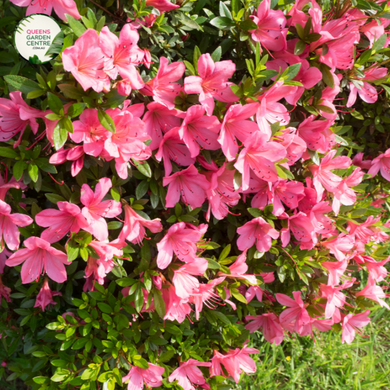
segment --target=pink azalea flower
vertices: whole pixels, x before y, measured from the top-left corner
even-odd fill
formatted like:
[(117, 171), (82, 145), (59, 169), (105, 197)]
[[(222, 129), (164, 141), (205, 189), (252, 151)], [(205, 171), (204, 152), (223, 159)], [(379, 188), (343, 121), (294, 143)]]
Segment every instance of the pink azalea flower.
[(220, 143), (222, 150), (228, 161), (232, 161), (236, 158), (239, 148), (237, 141), (238, 140), (244, 143), (250, 135), (259, 130), (258, 125), (253, 121), (249, 120), (256, 112), (258, 107), (258, 103), (253, 103), (243, 106), (239, 104), (230, 106), (224, 116), (222, 125), (218, 141)]
[(5, 180), (2, 176), (0, 172), (0, 200), (4, 201), (7, 194), (8, 190), (12, 188), (21, 189), (25, 189), (27, 186), (22, 182), (16, 181), (16, 180), (13, 176), (7, 183), (7, 175), (5, 176)]
[(275, 142), (267, 142), (266, 137), (260, 132), (255, 132), (245, 143), (244, 148), (240, 153), (234, 166), (242, 175), (242, 190), (246, 191), (249, 187), (250, 175), (251, 170), (259, 178), (269, 182), (274, 182), (278, 180), (276, 168), (274, 163), (283, 159), (286, 155), (286, 151), (283, 146)]
[(390, 181), (390, 149), (388, 149), (385, 153), (381, 154), (372, 161), (372, 163), (371, 167), (368, 172), (368, 174), (372, 175), (372, 177), (374, 177), (378, 174), (379, 170), (382, 176), (382, 177), (388, 181)]
[(369, 277), (366, 285), (362, 290), (357, 293), (356, 292), (356, 296), (361, 296), (377, 302), (379, 303), (381, 307), (386, 307), (389, 311), (390, 309), (390, 308), (388, 304), (382, 299), (380, 298), (387, 298), (388, 296), (386, 295), (381, 287), (375, 284), (375, 282), (374, 278)]
[(285, 309), (279, 316), (279, 321), (283, 327), (291, 332), (295, 332), (300, 333), (302, 330), (304, 325), (310, 322), (310, 317), (306, 309), (309, 303), (304, 303), (301, 298), (301, 291), (293, 291), (294, 300), (291, 298), (284, 294), (278, 293), (275, 295), (277, 300), (281, 305), (289, 307), (289, 309)]
[(154, 78), (146, 83), (145, 86), (140, 92), (148, 96), (153, 96), (154, 101), (160, 103), (170, 109), (174, 109), (175, 105), (174, 100), (179, 95), (183, 88), (177, 81), (182, 77), (185, 71), (185, 65), (181, 62), (175, 62), (168, 65), (168, 59), (164, 57), (161, 57), (159, 70)]
[[(385, 29), (387, 28), (390, 22), (387, 19), (383, 18), (379, 18), (377, 19), (381, 22), (380, 23), (375, 19), (372, 20), (368, 23), (363, 24), (360, 28), (360, 32), (364, 34), (368, 38), (370, 43), (369, 48), (372, 48), (374, 42), (378, 40), (382, 35), (386, 33)], [(385, 44), (384, 48), (388, 47)], [(362, 17), (365, 17), (364, 13)]]
[(159, 243), (157, 243), (158, 254), (157, 259), (157, 266), (161, 269), (165, 269), (172, 262), (173, 252), (182, 262), (191, 262), (196, 259), (197, 243), (205, 233), (208, 227), (206, 224), (202, 224), (198, 227), (192, 226), (183, 222), (179, 222), (170, 227), (167, 233)]
[(333, 132), (331, 131), (330, 126), (332, 125), (332, 121), (328, 120), (315, 120), (315, 115), (311, 115), (301, 123), (298, 128), (298, 133), (301, 138), (306, 142), (308, 148), (319, 152), (324, 154), (328, 152), (335, 143), (335, 137)]
[(321, 298), (326, 298), (327, 300), (325, 311), (325, 318), (331, 318), (335, 312), (336, 308), (341, 308), (345, 305), (346, 301), (346, 296), (340, 291), (346, 288), (350, 288), (355, 280), (353, 277), (352, 281), (348, 281), (338, 287), (334, 287), (320, 283), (320, 290)]
[(372, 160), (367, 160), (363, 161), (364, 152), (360, 152), (355, 155), (352, 161), (352, 164), (360, 168), (365, 170), (369, 170), (371, 168), (372, 164)]
[(19, 0), (11, 0), (12, 3), (20, 7), (28, 7), (26, 11), (26, 16), (31, 14), (42, 13), (42, 14), (51, 15), (53, 9), (60, 19), (66, 22), (66, 14), (70, 15), (76, 19), (80, 19), (81, 17), (77, 9), (76, 1), (70, 0), (45, 0), (41, 1)]
[(14, 147), (17, 147), (20, 143), (25, 129), (27, 125), (30, 125), (32, 131), (36, 135), (39, 125), (36, 120), (38, 118), (44, 118), (45, 113), (34, 108), (29, 107), (23, 99), (21, 91), (9, 92), (10, 99), (0, 98), (0, 141), (4, 142), (9, 140), (16, 134), (20, 133), (19, 139), (14, 143)]
[(328, 331), (332, 329), (332, 326), (334, 322), (333, 319), (323, 320), (319, 320), (315, 318), (310, 318), (310, 321), (304, 325), (303, 326), (301, 331), (298, 336), (304, 336), (311, 335), (314, 341), (313, 332), (313, 327), (314, 327), (322, 332)]
[(129, 380), (127, 388), (129, 390), (141, 390), (144, 388), (144, 384), (148, 387), (158, 387), (162, 385), (162, 374), (164, 373), (165, 369), (151, 363), (148, 363), (149, 368), (145, 369), (139, 367), (133, 366), (130, 371), (129, 374), (122, 378), (122, 384)]
[(56, 291), (52, 292), (49, 286), (48, 279), (49, 278), (45, 278), (41, 289), (37, 296), (36, 301), (34, 307), (41, 307), (41, 310), (44, 311), (47, 305), (52, 304), (54, 305), (58, 303), (53, 300), (53, 296), (62, 296), (61, 292)]
[(6, 262), (7, 258), (12, 255), (12, 254), (13, 253), (5, 248), (0, 253), (0, 274), (4, 273), (4, 269)]
[(166, 314), (163, 319), (173, 321), (177, 320), (180, 323), (182, 323), (191, 311), (191, 307), (188, 303), (188, 299), (183, 299), (177, 296), (175, 291), (176, 291), (174, 286), (170, 285), (169, 288), (162, 288), (162, 294), (166, 307)]
[(250, 249), (256, 243), (256, 249), (260, 252), (268, 252), (272, 245), (272, 239), (277, 239), (279, 236), (279, 232), (277, 231), (268, 223), (261, 217), (257, 217), (246, 223), (242, 226), (237, 229), (237, 233), (241, 236), (237, 240), (237, 245), (240, 250)]
[(221, 220), (225, 218), (229, 212), (228, 206), (236, 206), (240, 198), (239, 192), (234, 190), (233, 180), (234, 178), (234, 170), (230, 170), (226, 168), (226, 162), (216, 171), (205, 172), (211, 186), (207, 192), (207, 198), (209, 202), (209, 207), (205, 219), (210, 220), (210, 210), (216, 219)]
[(81, 85), (85, 91), (91, 87), (97, 92), (109, 90), (110, 85), (109, 78), (103, 70), (104, 66), (104, 54), (99, 45), (99, 37), (95, 29), (87, 29), (76, 41), (74, 45), (65, 49), (62, 54), (62, 58), (64, 69), (72, 74)]
[(387, 69), (375, 67), (365, 72), (364, 71), (364, 76), (362, 79), (358, 79), (359, 87), (355, 84), (351, 82), (349, 85), (350, 89), (350, 92), (346, 106), (347, 107), (351, 107), (356, 103), (357, 93), (359, 96), (364, 102), (369, 103), (375, 103), (377, 100), (379, 94), (374, 86), (368, 83), (367, 81), (376, 81), (380, 79), (385, 78), (387, 74)]
[(111, 116), (114, 121), (116, 129), (115, 133), (109, 133), (109, 137), (105, 141), (103, 155), (108, 161), (115, 157), (115, 166), (119, 177), (123, 179), (127, 179), (128, 175), (127, 163), (132, 159), (139, 161), (147, 160), (151, 155), (151, 149), (143, 142), (150, 139), (149, 135), (145, 132), (145, 127), (143, 121), (134, 115), (128, 110), (120, 111), (118, 108), (113, 110), (107, 110), (107, 113)]
[(273, 204), (273, 214), (277, 216), (281, 215), (285, 210), (283, 203), (290, 209), (297, 209), (299, 200), (304, 196), (304, 187), (302, 183), (294, 181), (283, 180), (279, 180), (273, 184), (271, 192), (271, 196), (269, 200), (269, 204)]
[(240, 379), (240, 374), (243, 372), (248, 373), (252, 373), (256, 372), (256, 365), (253, 359), (248, 354), (260, 353), (257, 349), (251, 348), (244, 346), (240, 351), (239, 347), (234, 350), (229, 349), (228, 354), (224, 355), (214, 350), (214, 356), (211, 360), (212, 364), (210, 368), (210, 375), (215, 376), (217, 375), (227, 377), (221, 367), (221, 363), (224, 366), (228, 374), (238, 383)]
[(145, 228), (147, 228), (153, 233), (157, 233), (162, 231), (161, 219), (157, 218), (153, 220), (149, 220), (142, 217), (134, 211), (132, 207), (126, 204), (124, 207), (125, 216), (125, 220), (124, 225), (122, 229), (118, 238), (123, 241), (126, 239), (127, 241), (141, 245), (143, 240), (146, 236)]
[[(10, 296), (11, 292), (11, 290), (10, 288), (5, 286), (2, 281), (2, 275), (0, 275), (0, 305), (3, 297), (7, 302), (11, 302)], [(1, 334), (0, 337), (1, 339)]]
[(198, 279), (191, 275), (203, 275), (208, 267), (208, 260), (201, 258), (196, 258), (191, 262), (185, 264), (178, 269), (174, 271), (174, 275), (172, 280), (175, 287), (176, 295), (183, 299), (188, 299), (193, 293), (197, 291), (199, 287), (199, 283)]
[(301, 159), (304, 153), (306, 152), (307, 148), (306, 142), (297, 134), (297, 130), (291, 127), (287, 127), (289, 128), (281, 129), (277, 132), (282, 134), (275, 136), (275, 140), (278, 140), (286, 149), (286, 158), (289, 160), (285, 163), (289, 166), (294, 165), (297, 161)]
[(354, 238), (350, 235), (341, 234), (338, 236), (328, 241), (325, 241), (321, 243), (324, 247), (330, 250), (330, 253), (334, 255), (338, 261), (344, 261), (346, 258), (346, 254), (351, 251), (355, 244)]
[(149, 146), (153, 150), (157, 149), (162, 141), (163, 134), (176, 127), (180, 127), (181, 120), (180, 117), (182, 114), (181, 112), (175, 109), (168, 109), (166, 106), (156, 102), (153, 102), (147, 105), (148, 110), (145, 114), (143, 118), (143, 122), (145, 123), (145, 130), (152, 140)]
[(258, 28), (255, 30), (249, 31), (253, 40), (258, 42), (268, 50), (277, 51), (285, 50), (287, 47), (286, 38), (287, 32), (286, 23), (286, 19), (282, 11), (278, 10), (276, 11), (271, 9), (271, 0), (265, 0), (260, 3), (257, 12), (257, 16), (251, 16), (252, 20), (257, 24)]
[(82, 212), (90, 226), (84, 229), (95, 236), (98, 240), (103, 241), (108, 238), (108, 230), (105, 218), (113, 218), (121, 213), (121, 207), (120, 203), (113, 200), (108, 200), (102, 201), (112, 186), (111, 180), (108, 178), (101, 178), (97, 184), (94, 193), (88, 184), (83, 184), (81, 190), (81, 203), (85, 206), (82, 210)]
[(62, 164), (67, 161), (73, 161), (71, 168), (71, 173), (72, 177), (76, 177), (83, 167), (84, 157), (84, 151), (83, 146), (79, 145), (69, 149), (63, 149), (52, 155), (49, 160), (50, 164), (57, 165)]
[(139, 38), (138, 32), (131, 27), (130, 24), (125, 24), (122, 28), (118, 37), (109, 30), (107, 26), (103, 27), (99, 35), (99, 45), (105, 55), (104, 62), (104, 71), (108, 74), (111, 79), (115, 80), (120, 75), (123, 79), (128, 81), (132, 89), (140, 89), (145, 85), (135, 66), (141, 63), (144, 55), (143, 51), (139, 49), (137, 45)]
[(86, 154), (91, 155), (95, 157), (99, 156), (103, 149), (105, 140), (109, 137), (109, 133), (100, 123), (98, 117), (98, 113), (96, 109), (85, 109), (80, 116), (78, 120), (73, 122), (74, 133), (70, 133), (70, 137), (74, 142), (79, 143), (83, 142), (83, 149)]
[(283, 81), (277, 81), (259, 97), (260, 105), (256, 114), (256, 119), (260, 129), (269, 140), (272, 134), (270, 124), (279, 122), (281, 126), (286, 125), (290, 122), (290, 116), (286, 107), (278, 101), (297, 92), (297, 86), (283, 85)]
[(303, 60), (296, 56), (288, 54), (289, 55), (284, 55), (285, 52), (278, 52), (274, 55), (276, 59), (271, 61), (267, 61), (266, 65), (267, 69), (271, 69), (277, 71), (277, 72), (282, 71), (283, 72), (289, 65), (283, 60), (285, 60), (291, 65), (298, 63), (301, 63), (301, 65), (298, 73), (293, 80), (301, 83), (304, 86), (299, 86), (294, 93), (287, 95), (285, 98), (288, 103), (295, 106), (298, 101), (302, 95), (304, 91), (312, 88), (322, 79), (322, 75), (319, 69), (315, 67), (310, 67), (308, 60)]
[(235, 262), (229, 267), (230, 271), (231, 271), (230, 274), (227, 274), (220, 272), (217, 274), (221, 276), (247, 280), (250, 284), (257, 285), (257, 280), (255, 276), (253, 275), (247, 275), (246, 273), (248, 270), (248, 266), (246, 263), (246, 258), (247, 250), (245, 249), (237, 258)]
[(262, 329), (263, 334), (265, 339), (269, 342), (277, 345), (281, 344), (284, 338), (284, 332), (282, 327), (277, 316), (273, 313), (266, 313), (259, 315), (255, 316), (249, 315), (245, 317), (245, 321), (253, 321), (249, 323), (244, 327), (252, 333), (260, 329)]
[(178, 128), (173, 128), (165, 134), (163, 138), (160, 143), (158, 151), (155, 156), (158, 161), (163, 160), (165, 173), (165, 176), (169, 176), (172, 171), (172, 161), (181, 166), (189, 166), (195, 163), (196, 160), (190, 156), (190, 151), (179, 136)]
[(20, 242), (20, 233), (17, 226), (24, 227), (29, 225), (34, 221), (28, 216), (23, 214), (15, 213), (11, 214), (11, 206), (4, 202), (5, 201), (0, 200), (0, 249), (4, 249), (4, 241), (10, 250), (14, 250), (18, 249)]
[(168, 0), (146, 0), (146, 6), (150, 6), (155, 8), (159, 10), (161, 12), (165, 12), (170, 11), (175, 9), (180, 8), (180, 6), (172, 3)]
[(194, 384), (197, 386), (201, 386), (205, 388), (204, 385), (208, 386), (203, 376), (202, 371), (197, 366), (207, 367), (211, 367), (211, 363), (207, 362), (201, 362), (197, 360), (193, 359), (189, 359), (188, 361), (181, 363), (179, 368), (175, 369), (169, 377), (169, 382), (178, 381), (178, 385), (182, 387), (185, 390), (195, 390)]
[[(256, 295), (256, 297), (259, 302), (263, 302), (262, 301), (264, 290), (260, 287), (256, 285), (257, 286), (250, 286), (247, 290), (245, 294), (245, 298), (246, 298), (248, 303), (253, 300), (253, 299)], [(274, 281), (275, 277), (273, 272), (269, 272), (267, 273), (262, 273), (258, 274), (263, 278), (264, 283), (270, 283)]]
[(340, 282), (340, 278), (344, 273), (348, 265), (348, 261), (346, 259), (342, 261), (332, 262), (324, 262), (320, 264), (327, 269), (329, 273), (328, 276), (328, 285), (333, 287), (339, 284)]
[(313, 224), (310, 218), (304, 213), (298, 211), (298, 213), (290, 217), (286, 214), (282, 214), (282, 218), (288, 219), (288, 228), (283, 228), (281, 232), (281, 238), (283, 247), (287, 246), (290, 241), (290, 229), (293, 234), (300, 244), (300, 249), (312, 249), (317, 242), (317, 238)]
[(363, 178), (364, 174), (360, 168), (356, 168), (348, 177), (344, 178), (336, 189), (335, 188), (332, 206), (335, 215), (338, 215), (341, 205), (345, 205), (348, 206), (356, 204), (356, 192), (350, 187), (354, 187), (360, 184)]
[(119, 257), (123, 255), (123, 251), (121, 250), (126, 244), (122, 241), (116, 240), (111, 242), (107, 242), (91, 241), (89, 245), (93, 248), (99, 257), (97, 259), (95, 258), (89, 257), (87, 261), (87, 265), (85, 269), (85, 275), (86, 281), (83, 288), (83, 292), (88, 290), (93, 291), (94, 289), (94, 283), (96, 280), (99, 284), (103, 285), (107, 274), (112, 270), (115, 264), (113, 261), (113, 257), (115, 256)]
[(37, 225), (49, 228), (42, 232), (41, 237), (43, 239), (50, 243), (57, 242), (70, 232), (73, 233), (78, 233), (81, 229), (85, 229), (89, 227), (89, 224), (84, 216), (81, 212), (80, 208), (75, 204), (63, 201), (59, 201), (57, 204), (59, 210), (49, 209), (44, 210), (38, 213), (35, 218)]
[(179, 135), (191, 152), (191, 157), (193, 158), (199, 155), (201, 149), (211, 150), (215, 150), (219, 149), (219, 144), (217, 140), (221, 125), (216, 116), (204, 116), (205, 110), (201, 105), (192, 105), (187, 111), (183, 122), (178, 130)]
[(111, 259), (106, 259), (102, 258), (96, 259), (97, 258), (88, 257), (87, 264), (85, 268), (85, 275), (86, 281), (83, 288), (83, 291), (88, 291), (86, 290), (93, 291), (94, 289), (94, 282), (97, 281), (101, 285), (103, 285), (106, 277), (109, 272), (111, 272), (115, 264)]
[(385, 280), (385, 279), (389, 274), (387, 270), (384, 266), (386, 263), (390, 261), (390, 255), (388, 258), (381, 261), (377, 261), (371, 257), (369, 256), (357, 256), (353, 259), (359, 263), (363, 263), (366, 267), (369, 273), (369, 277), (378, 282)]
[(376, 226), (381, 219), (380, 217), (374, 219), (372, 215), (367, 218), (365, 222), (359, 224), (354, 222), (348, 221), (348, 225), (347, 229), (351, 236), (355, 238), (356, 249), (361, 253), (364, 253), (365, 251), (364, 245), (372, 241), (375, 243), (385, 242), (390, 236), (383, 231), (382, 231), (380, 226)]
[(343, 318), (342, 327), (342, 343), (346, 342), (348, 344), (352, 343), (355, 337), (356, 328), (361, 328), (367, 325), (370, 321), (367, 314), (370, 314), (370, 310), (366, 310), (365, 312), (354, 315), (351, 313), (347, 315)]
[(189, 302), (195, 304), (195, 309), (196, 319), (199, 320), (199, 315), (203, 308), (203, 303), (210, 309), (215, 309), (217, 304), (220, 299), (219, 295), (214, 292), (215, 286), (221, 283), (225, 280), (225, 277), (221, 277), (213, 280), (206, 284), (199, 283), (199, 287), (198, 287), (197, 291), (193, 292), (190, 298)]
[(21, 271), (22, 284), (30, 283), (39, 278), (40, 274), (46, 272), (49, 278), (50, 278), (58, 283), (62, 283), (67, 280), (66, 270), (65, 269), (64, 264), (68, 264), (68, 258), (66, 254), (50, 246), (50, 243), (38, 237), (28, 237), (23, 243), (26, 248), (20, 249), (9, 257), (6, 262), (6, 265), (12, 267), (16, 266), (24, 262)]
[(211, 55), (207, 53), (200, 56), (197, 63), (197, 68), (199, 76), (190, 76), (185, 78), (184, 83), (184, 89), (187, 94), (199, 94), (199, 101), (204, 108), (206, 109), (207, 115), (212, 115), (215, 105), (214, 98), (219, 101), (229, 103), (234, 102), (238, 100), (237, 96), (233, 93), (230, 87), (234, 83), (228, 82), (228, 79), (232, 77), (236, 69), (235, 65), (231, 60), (216, 62), (212, 61)]
[(206, 198), (206, 191), (210, 188), (210, 184), (207, 180), (204, 175), (200, 174), (194, 166), (195, 165), (191, 165), (186, 169), (175, 173), (168, 177), (163, 177), (163, 186), (169, 185), (166, 197), (166, 207), (169, 208), (174, 207), (178, 203), (181, 197), (184, 203), (194, 209), (202, 206)]
[(331, 172), (332, 170), (337, 169), (344, 169), (349, 167), (352, 163), (350, 158), (346, 156), (340, 156), (333, 158), (337, 151), (333, 150), (322, 159), (319, 166), (314, 164), (308, 166), (313, 175), (313, 184), (317, 192), (317, 202), (321, 201), (325, 189), (330, 192), (335, 192), (336, 188), (341, 184), (342, 178), (338, 176)]

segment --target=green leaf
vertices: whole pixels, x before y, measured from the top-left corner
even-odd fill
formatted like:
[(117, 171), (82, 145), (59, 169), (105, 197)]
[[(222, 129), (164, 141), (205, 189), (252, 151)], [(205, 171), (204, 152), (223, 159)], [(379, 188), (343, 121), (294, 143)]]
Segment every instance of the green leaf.
[(51, 110), (58, 115), (63, 115), (64, 113), (63, 105), (60, 99), (55, 95), (50, 92), (48, 92), (47, 95), (48, 99), (48, 103)]
[(23, 93), (27, 94), (32, 91), (41, 90), (39, 84), (34, 81), (24, 77), (15, 75), (8, 75), (4, 76), (4, 78), (7, 83), (18, 91), (20, 91)]
[(47, 380), (48, 382), (49, 378), (44, 376), (38, 376), (33, 378), (33, 381), (38, 384), (44, 384)]
[(309, 155), (311, 159), (316, 165), (320, 165), (320, 159), (317, 151), (314, 151), (310, 149), (307, 149)]
[(262, 215), (262, 211), (260, 209), (256, 208), (249, 208), (247, 209), (250, 214), (254, 217), (256, 218), (261, 216)]
[(39, 97), (46, 93), (46, 91), (41, 89), (39, 90), (32, 91), (27, 94), (27, 98), (30, 99), (34, 99)]
[(235, 16), (237, 15), (240, 9), (240, 0), (231, 0), (231, 6), (234, 17)]
[(229, 29), (234, 26), (235, 26), (235, 23), (230, 19), (226, 17), (216, 17), (210, 21), (210, 24), (218, 28), (219, 29)]
[(13, 167), (13, 174), (16, 180), (19, 181), (21, 178), (23, 174), (23, 172), (27, 167), (27, 163), (24, 161), (17, 161)]
[(136, 198), (137, 200), (142, 198), (147, 192), (149, 188), (149, 182), (146, 180), (142, 180), (137, 187), (135, 192)]
[(149, 367), (149, 366), (148, 362), (139, 355), (136, 355), (132, 357), (133, 363), (136, 366), (144, 369), (148, 369)]
[(220, 45), (218, 48), (214, 50), (215, 51), (211, 54), (211, 58), (212, 58), (214, 62), (218, 62), (220, 59), (222, 54), (222, 50)]
[(142, 308), (144, 303), (144, 299), (142, 289), (139, 284), (138, 286), (135, 295), (134, 305), (136, 310), (138, 313), (140, 312)]
[(51, 193), (46, 193), (45, 195), (48, 200), (54, 204), (55, 204), (59, 201), (66, 201), (66, 199), (61, 196), (57, 194)]
[(111, 314), (113, 310), (111, 307), (111, 306), (104, 302), (98, 302), (97, 305), (100, 310), (104, 313), (109, 314)]
[(301, 55), (305, 51), (306, 45), (302, 40), (298, 40), (295, 45), (294, 50), (294, 54), (297, 55)]
[(65, 14), (67, 20), (71, 28), (77, 37), (80, 37), (86, 30), (86, 29), (82, 24), (82, 23), (78, 21), (74, 18), (71, 16), (67, 14)]
[(234, 190), (238, 190), (241, 186), (242, 180), (242, 176), (240, 172), (236, 170), (234, 173), (233, 182), (234, 186)]
[(231, 244), (228, 244), (222, 251), (218, 259), (218, 261), (221, 261), (225, 259), (229, 254), (231, 250)]
[(33, 163), (29, 163), (28, 166), (28, 172), (30, 177), (34, 183), (36, 183), (38, 179), (38, 176), (39, 170), (37, 165)]
[(79, 116), (83, 111), (86, 106), (85, 103), (76, 103), (69, 107), (69, 108), (67, 112), (67, 115), (73, 118)]
[(381, 36), (373, 43), (372, 50), (373, 53), (377, 52), (382, 49), (384, 45), (386, 42), (387, 38), (387, 34), (386, 33)]
[(226, 5), (221, 1), (219, 3), (219, 10), (220, 16), (225, 17), (226, 17), (232, 20), (233, 19), (230, 11)]
[(193, 63), (195, 71), (197, 68), (197, 64), (198, 60), (201, 55), (201, 54), (200, 50), (198, 46), (195, 46), (193, 54)]
[(68, 137), (68, 133), (64, 125), (63, 119), (61, 119), (56, 125), (53, 132), (53, 138), (55, 149), (58, 150), (62, 148), (66, 141)]
[(333, 76), (328, 66), (321, 64), (320, 70), (322, 73), (322, 78), (325, 84), (331, 88), (333, 89), (334, 87), (334, 81)]
[(58, 87), (64, 95), (66, 97), (72, 99), (81, 99), (84, 95), (85, 97), (85, 93), (74, 86), (69, 84), (59, 84)]
[(19, 156), (17, 152), (13, 149), (10, 147), (0, 147), (0, 156), (3, 157), (8, 158), (12, 158), (14, 159)]
[(256, 23), (249, 19), (244, 21), (243, 21), (239, 23), (239, 28), (245, 31), (249, 31), (256, 30), (258, 27)]
[(42, 170), (45, 172), (48, 172), (53, 174), (57, 173), (57, 169), (56, 169), (55, 165), (51, 164), (47, 158), (39, 158), (35, 160), (34, 159), (35, 164)]
[(98, 112), (98, 117), (99, 121), (104, 128), (113, 133), (115, 133), (115, 124), (113, 120), (111, 117), (109, 117), (111, 116), (101, 109), (99, 109)]
[(155, 307), (157, 314), (163, 319), (166, 313), (166, 307), (164, 299), (162, 297), (160, 290), (156, 289), (154, 289), (154, 293), (153, 295)]
[(150, 167), (147, 161), (144, 161), (140, 162), (133, 160), (133, 161), (136, 166), (137, 170), (145, 176), (151, 178), (152, 176), (152, 172)]

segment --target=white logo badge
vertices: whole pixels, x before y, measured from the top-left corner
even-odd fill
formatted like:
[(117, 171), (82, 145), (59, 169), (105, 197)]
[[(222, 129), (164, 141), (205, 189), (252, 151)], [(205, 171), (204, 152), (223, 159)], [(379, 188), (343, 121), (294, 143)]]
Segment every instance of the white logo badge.
[(21, 20), (16, 29), (14, 35), (14, 40), (15, 46), (21, 56), (28, 61), (35, 64), (46, 63), (53, 59), (56, 55), (50, 54), (46, 54), (50, 47), (54, 39), (61, 31), (59, 24), (52, 17), (42, 14), (32, 14)]

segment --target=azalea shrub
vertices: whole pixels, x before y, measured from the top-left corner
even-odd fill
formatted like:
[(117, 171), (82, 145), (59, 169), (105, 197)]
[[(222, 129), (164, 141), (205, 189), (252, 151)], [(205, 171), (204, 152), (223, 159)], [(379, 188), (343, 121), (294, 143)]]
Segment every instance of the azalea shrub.
[[(279, 344), (288, 337), (322, 338), (322, 332), (332, 332), (344, 342), (351, 343), (370, 321), (370, 313), (386, 304), (386, 285), (389, 244), (390, 141), (389, 10), (388, 2), (361, 0), (328, 2), (290, 1), (137, 0), (129, 1), (46, 0), (42, 1), (7, 0), (2, 3), (0, 69), (0, 300), (0, 376), (3, 383), (21, 381), (32, 389), (196, 389), (229, 390), (242, 374), (255, 373), (253, 334), (262, 335), (261, 342)], [(32, 13), (48, 13), (61, 24), (61, 32), (47, 51), (55, 57), (47, 64), (31, 64), (18, 56), (11, 37), (18, 21)]]

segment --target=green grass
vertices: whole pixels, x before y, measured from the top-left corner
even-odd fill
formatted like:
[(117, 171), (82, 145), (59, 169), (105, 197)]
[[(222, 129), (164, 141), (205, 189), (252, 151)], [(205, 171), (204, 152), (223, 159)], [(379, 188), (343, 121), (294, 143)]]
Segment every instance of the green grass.
[(315, 336), (316, 343), (309, 336), (301, 338), (295, 335), (278, 346), (266, 342), (260, 333), (256, 334), (257, 339), (250, 345), (260, 350), (259, 354), (253, 356), (257, 364), (257, 373), (250, 375), (243, 375), (240, 383), (233, 390), (271, 390), (275, 389), (292, 390), (304, 389), (359, 390), (390, 389), (390, 312), (383, 308), (376, 311), (371, 317), (372, 322), (364, 329), (364, 337), (358, 335), (352, 344), (341, 344), (341, 334), (332, 332), (325, 332)]

